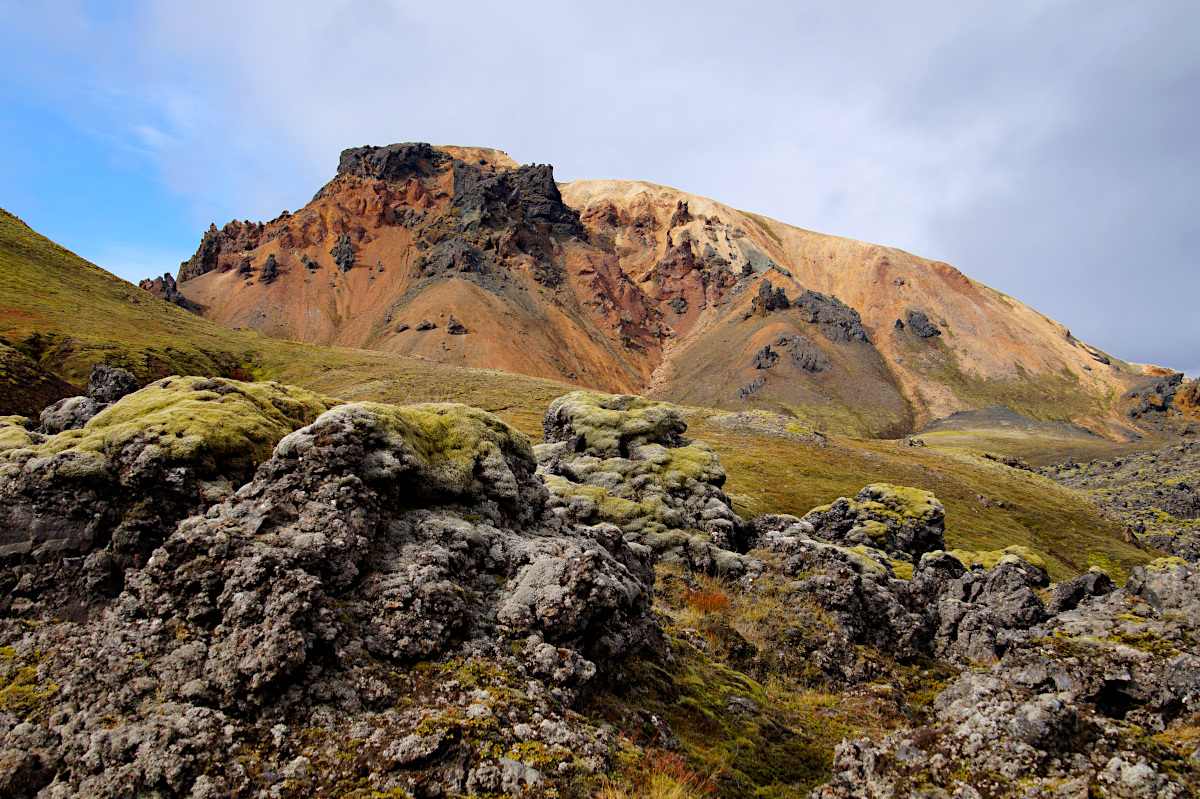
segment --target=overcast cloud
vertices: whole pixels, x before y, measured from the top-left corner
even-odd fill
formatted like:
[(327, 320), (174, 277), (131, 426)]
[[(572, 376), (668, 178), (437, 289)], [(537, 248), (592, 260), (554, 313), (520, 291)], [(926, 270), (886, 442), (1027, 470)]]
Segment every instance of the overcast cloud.
[(559, 181), (584, 177), (640, 179), (670, 185), (806, 228), (891, 245), (947, 262), (1070, 326), (1076, 335), (1120, 357), (1200, 373), (1200, 273), (1196, 189), (1200, 166), (1200, 5), (1194, 2), (821, 2), (422, 3), (376, 0), (262, 2), (0, 1), (0, 203), (40, 231), (130, 280), (173, 269), (194, 250), (208, 221), (267, 218), (300, 206), (332, 175), (343, 147), (417, 140), (498, 147), (522, 162), (554, 163)]

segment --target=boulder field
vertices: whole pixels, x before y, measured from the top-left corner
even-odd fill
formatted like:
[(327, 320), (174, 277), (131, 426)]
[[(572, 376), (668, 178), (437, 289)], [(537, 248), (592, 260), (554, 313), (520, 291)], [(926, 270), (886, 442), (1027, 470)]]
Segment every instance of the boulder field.
[[(0, 795), (17, 797), (586, 796), (647, 796), (621, 776), (638, 757), (682, 746), (663, 718), (636, 710), (638, 663), (670, 678), (687, 657), (711, 657), (710, 644), (672, 622), (659, 604), (670, 581), (718, 581), (742, 602), (774, 603), (760, 618), (761, 646), (739, 649), (745, 685), (771, 678), (843, 693), (887, 683), (895, 663), (930, 664), (950, 675), (911, 723), (884, 736), (847, 738), (803, 782), (757, 784), (757, 795), (830, 797), (1193, 796), (1197, 764), (1152, 737), (1194, 717), (1200, 697), (1200, 568), (1179, 558), (1155, 561), (1118, 587), (1097, 571), (1052, 586), (1037, 555), (1018, 546), (995, 552), (947, 551), (943, 505), (928, 491), (878, 483), (805, 514), (740, 518), (723, 492), (724, 470), (707, 444), (686, 437), (685, 415), (672, 405), (631, 396), (573, 392), (550, 405), (538, 446), (496, 417), (465, 405), (345, 403), (286, 385), (174, 376), (122, 395), (122, 376), (101, 373), (87, 419), (56, 405), (38, 423), (18, 416), (0, 420)], [(748, 772), (735, 759), (694, 794), (746, 795)], [(752, 702), (730, 700), (738, 714), (757, 718), (768, 711)]]

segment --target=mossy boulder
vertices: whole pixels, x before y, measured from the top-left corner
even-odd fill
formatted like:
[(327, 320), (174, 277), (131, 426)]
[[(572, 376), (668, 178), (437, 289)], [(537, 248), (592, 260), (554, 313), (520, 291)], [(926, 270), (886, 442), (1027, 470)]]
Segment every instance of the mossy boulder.
[(813, 537), (850, 546), (861, 545), (881, 548), (897, 559), (909, 562), (927, 552), (944, 549), (945, 512), (941, 503), (931, 491), (882, 483), (865, 486), (853, 499), (843, 497), (830, 504), (813, 509), (803, 519), (813, 527)]
[(309, 391), (276, 383), (245, 383), (219, 378), (169, 377), (126, 396), (91, 418), (84, 427), (50, 436), (23, 435), (13, 423), (0, 429), (0, 559), (13, 563), (36, 561), (47, 565), (36, 572), (36, 579), (61, 587), (70, 584), (50, 565), (83, 560), (89, 586), (118, 590), (121, 570), (146, 555), (168, 535), (179, 519), (203, 509), (249, 479), (257, 465), (269, 458), (277, 441), (310, 422), (336, 402)]
[(745, 526), (732, 509), (730, 501), (721, 490), (726, 475), (717, 457), (705, 442), (685, 438), (687, 424), (682, 412), (671, 404), (628, 395), (609, 395), (577, 391), (553, 401), (544, 419), (545, 442), (535, 448), (552, 507), (569, 520), (587, 524), (609, 523), (620, 527), (626, 537), (660, 552), (667, 560), (705, 571), (740, 572), (744, 564), (734, 550), (742, 549)]
[(1001, 563), (1017, 561), (1023, 561), (1046, 571), (1047, 565), (1045, 559), (1027, 547), (1020, 545), (1011, 545), (1003, 549), (988, 551), (979, 551), (959, 549), (949, 551), (948, 554), (956, 558), (968, 569), (992, 569)]

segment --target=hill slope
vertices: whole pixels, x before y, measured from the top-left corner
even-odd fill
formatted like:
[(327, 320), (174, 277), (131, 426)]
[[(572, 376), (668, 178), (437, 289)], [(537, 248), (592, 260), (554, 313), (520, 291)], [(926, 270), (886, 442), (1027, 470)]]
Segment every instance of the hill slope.
[(676, 190), (640, 182), (582, 180), (558, 187), (548, 166), (520, 166), (497, 150), (400, 144), (345, 150), (336, 175), (302, 210), (265, 223), (235, 222), (208, 230), (196, 255), (180, 268), (177, 299), (199, 305), (208, 319), (293, 340), (416, 355), (456, 365), (497, 368), (609, 391), (631, 391), (692, 404), (739, 409), (755, 407), (786, 413), (836, 432), (889, 437), (909, 434), (952, 412), (1001, 403), (1034, 419), (1066, 419), (1122, 437), (1130, 435), (1122, 396), (1157, 369), (1123, 362), (1075, 339), (1065, 327), (950, 267), (891, 248), (801, 230)]

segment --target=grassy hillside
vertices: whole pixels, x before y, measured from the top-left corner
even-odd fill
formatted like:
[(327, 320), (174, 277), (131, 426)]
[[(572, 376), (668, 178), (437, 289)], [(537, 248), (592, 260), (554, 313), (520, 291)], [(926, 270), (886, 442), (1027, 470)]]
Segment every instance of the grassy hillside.
[[(553, 399), (574, 388), (565, 384), (491, 370), (458, 368), (428, 360), (379, 352), (314, 346), (273, 339), (254, 332), (220, 327), (157, 299), (41, 237), (10, 214), (0, 211), (0, 340), (71, 383), (84, 385), (95, 361), (129, 368), (145, 381), (168, 374), (229, 375), (278, 380), (347, 399), (393, 402), (460, 401), (494, 412), (535, 439), (540, 437), (542, 414)], [(800, 515), (839, 496), (851, 496), (869, 482), (889, 481), (933, 490), (947, 507), (947, 537), (953, 547), (992, 549), (1015, 543), (1027, 545), (1045, 556), (1056, 580), (1100, 564), (1118, 576), (1153, 556), (1124, 542), (1119, 524), (1103, 518), (1081, 495), (1029, 472), (1012, 469), (964, 452), (907, 447), (898, 442), (814, 437), (782, 418), (760, 412), (740, 414), (691, 408), (692, 435), (709, 440), (727, 468), (730, 490), (744, 515), (779, 511)]]

